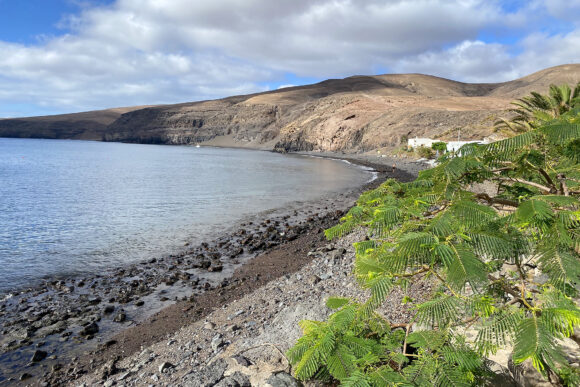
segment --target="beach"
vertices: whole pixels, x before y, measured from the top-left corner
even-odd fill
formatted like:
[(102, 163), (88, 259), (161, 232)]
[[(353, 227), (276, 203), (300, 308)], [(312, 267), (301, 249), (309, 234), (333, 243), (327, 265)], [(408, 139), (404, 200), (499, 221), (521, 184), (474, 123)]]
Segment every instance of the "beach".
[[(2, 355), (4, 383), (11, 383), (22, 378), (33, 384), (49, 383), (53, 385), (71, 383), (83, 375), (92, 373), (114, 360), (118, 361), (141, 353), (143, 348), (160, 342), (194, 323), (198, 323), (225, 307), (232, 307), (237, 300), (255, 298), (252, 294), (275, 281), (288, 277), (312, 264), (317, 248), (331, 251), (322, 231), (335, 224), (364, 190), (374, 187), (389, 177), (410, 181), (422, 167), (412, 162), (396, 161), (385, 158), (361, 158), (357, 160), (355, 155), (325, 154), (324, 157), (340, 158), (376, 169), (378, 176), (374, 181), (357, 189), (326, 196), (318, 200), (252, 216), (213, 239), (195, 246), (186, 246), (183, 252), (119, 268), (110, 273), (76, 277), (50, 282), (47, 287), (31, 289), (3, 300), (0, 306), (3, 324)], [(297, 281), (304, 291), (309, 290), (312, 283)], [(215, 326), (224, 329), (230, 324), (217, 322)], [(392, 171), (392, 163), (397, 163), (396, 171)]]

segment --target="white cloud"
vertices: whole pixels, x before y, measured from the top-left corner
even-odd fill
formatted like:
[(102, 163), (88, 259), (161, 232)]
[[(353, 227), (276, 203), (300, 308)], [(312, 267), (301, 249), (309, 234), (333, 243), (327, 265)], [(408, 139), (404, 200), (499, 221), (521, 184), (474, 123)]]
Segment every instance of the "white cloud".
[(576, 23), (580, 23), (578, 17), (580, 14), (580, 5), (577, 1), (563, 0), (546, 0), (545, 3), (546, 8), (551, 15), (557, 18), (569, 21)]
[(489, 44), (479, 41), (464, 41), (446, 50), (430, 51), (398, 61), (394, 67), (397, 72), (414, 72), (438, 75), (450, 79), (471, 82), (495, 82), (517, 78), (521, 74), (514, 67), (512, 60), (505, 47), (500, 44)]
[(575, 30), (569, 33), (550, 36), (543, 33), (533, 33), (522, 40), (517, 46), (521, 52), (515, 56), (508, 53), (512, 47), (495, 43), (486, 44), (480, 41), (464, 41), (448, 49), (432, 51), (405, 58), (392, 67), (397, 71), (404, 72), (417, 72), (433, 74), (456, 80), (471, 82), (498, 82), (512, 80), (552, 66), (571, 63), (580, 63), (580, 30)]
[[(578, 10), (564, 1), (532, 2), (512, 13), (504, 12), (499, 1), (471, 0), (300, 0), (278, 2), (269, 0), (214, 0), (210, 1), (168, 0), (120, 0), (108, 7), (84, 7), (80, 14), (69, 17), (63, 21), (71, 32), (67, 35), (45, 39), (35, 45), (22, 45), (0, 41), (0, 103), (31, 104), (65, 110), (75, 110), (144, 104), (180, 102), (267, 90), (269, 83), (281, 82), (287, 72), (302, 77), (326, 78), (371, 73), (378, 67), (400, 72), (423, 72), (465, 81), (494, 81), (511, 79), (548, 65), (573, 61), (578, 51), (578, 31), (556, 36), (542, 35), (532, 30), (536, 24), (525, 21), (536, 20), (544, 9), (555, 17), (578, 16)], [(515, 58), (510, 46), (476, 40), (483, 28), (501, 35), (502, 30), (532, 31), (518, 45), (520, 52)], [(550, 59), (541, 54), (543, 49), (552, 54)]]

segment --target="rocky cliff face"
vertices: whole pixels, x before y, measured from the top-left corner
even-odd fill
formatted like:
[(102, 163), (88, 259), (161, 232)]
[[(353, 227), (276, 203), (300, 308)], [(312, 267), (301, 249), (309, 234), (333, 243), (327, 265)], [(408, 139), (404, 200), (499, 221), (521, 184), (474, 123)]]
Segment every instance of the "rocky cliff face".
[(271, 92), (207, 101), (132, 109), (83, 113), (60, 116), (0, 120), (0, 136), (19, 137), (74, 138), (129, 142), (168, 144), (192, 144), (197, 143), (290, 151), (310, 150), (331, 151), (363, 151), (398, 145), (408, 137), (425, 136), (452, 140), (460, 133), (462, 139), (476, 139), (489, 135), (494, 121), (505, 113), (511, 101), (532, 91), (546, 92), (550, 83), (576, 83), (580, 78), (580, 65), (566, 65), (548, 69), (514, 81), (496, 84), (468, 84), (430, 76), (414, 74), (351, 77), (339, 80), (328, 80), (317, 84), (283, 89)]

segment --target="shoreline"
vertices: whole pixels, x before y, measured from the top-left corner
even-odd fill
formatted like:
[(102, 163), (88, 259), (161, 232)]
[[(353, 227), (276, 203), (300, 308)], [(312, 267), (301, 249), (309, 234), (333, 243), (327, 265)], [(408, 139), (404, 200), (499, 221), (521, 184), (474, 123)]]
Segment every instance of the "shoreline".
[[(302, 334), (298, 322), (303, 319), (323, 321), (333, 312), (325, 306), (326, 298), (330, 296), (349, 297), (364, 302), (369, 295), (368, 291), (361, 288), (352, 274), (354, 259), (353, 242), (364, 239), (366, 232), (359, 230), (330, 243), (323, 237), (300, 251), (281, 248), (264, 255), (265, 262), (280, 255), (304, 262), (296, 271), (287, 273), (258, 286), (243, 297), (229, 300), (202, 318), (191, 321), (185, 326), (150, 345), (145, 345), (131, 355), (120, 358), (111, 358), (102, 366), (93, 368), (90, 372), (75, 381), (75, 385), (85, 387), (98, 384), (111, 385), (231, 386), (298, 385), (290, 375), (291, 369), (284, 354)], [(396, 289), (392, 292), (379, 312), (391, 322), (403, 322), (409, 319), (413, 311), (400, 300), (407, 294), (418, 300), (424, 300), (435, 289), (428, 279), (412, 283), (406, 294)], [(305, 235), (316, 238), (316, 232)], [(377, 185), (383, 182), (379, 178)]]
[[(365, 185), (300, 205), (290, 214), (279, 214), (258, 220), (264, 213), (255, 215), (233, 234), (222, 235), (209, 243), (202, 243), (184, 253), (116, 269), (112, 284), (98, 275), (83, 284), (73, 281), (53, 281), (49, 296), (61, 295), (64, 301), (50, 305), (57, 308), (68, 307), (64, 314), (47, 320), (48, 313), (39, 306), (30, 313), (18, 306), (19, 312), (26, 316), (20, 322), (26, 329), (8, 329), (8, 336), (21, 337), (20, 342), (4, 347), (0, 359), (2, 364), (24, 365), (36, 350), (46, 352), (46, 359), (32, 363), (20, 369), (14, 367), (1, 377), (0, 384), (13, 382), (26, 373), (33, 377), (28, 382), (37, 383), (44, 379), (59, 384), (86, 373), (120, 355), (124, 357), (205, 316), (212, 311), (255, 290), (269, 281), (299, 270), (308, 260), (292, 258), (325, 241), (321, 231), (337, 222), (343, 211), (349, 208), (361, 192), (379, 184), (389, 175), (381, 172), (381, 177)], [(238, 261), (233, 265), (224, 264), (216, 255), (225, 253), (220, 245), (235, 238), (239, 243), (226, 252), (228, 259)], [(12, 305), (25, 305), (31, 301), (21, 294), (10, 300)], [(142, 265), (147, 266), (157, 274), (150, 285), (151, 277), (143, 276)], [(33, 302), (48, 304), (45, 292), (32, 296)], [(193, 278), (181, 270), (185, 264), (198, 270)], [(401, 179), (414, 178), (413, 174), (400, 169), (398, 173)], [(250, 236), (257, 241), (246, 242), (240, 253), (240, 244)], [(116, 287), (114, 296), (102, 289), (106, 287)], [(370, 162), (363, 164), (355, 159), (348, 162), (369, 167)], [(49, 336), (45, 339), (37, 338), (38, 330)], [(337, 210), (336, 198), (343, 196), (339, 205), (345, 208)], [(0, 311), (7, 311), (6, 302), (2, 302)], [(68, 370), (62, 367), (63, 362), (71, 364)], [(31, 331), (30, 327), (36, 323), (39, 327)], [(82, 293), (81, 288), (90, 289), (94, 289)], [(149, 313), (139, 312), (149, 307)], [(385, 165), (372, 165), (380, 169)], [(113, 322), (121, 314), (120, 321)], [(276, 261), (277, 267), (269, 266)], [(19, 356), (9, 356), (19, 352)]]

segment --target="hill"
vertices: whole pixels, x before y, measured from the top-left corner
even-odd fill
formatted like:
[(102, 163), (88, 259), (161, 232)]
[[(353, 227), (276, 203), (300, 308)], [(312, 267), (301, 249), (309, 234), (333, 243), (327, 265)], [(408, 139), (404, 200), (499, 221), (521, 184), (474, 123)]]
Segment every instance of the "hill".
[(144, 108), (146, 106), (137, 106), (133, 107), (126, 107), (67, 114), (9, 119), (0, 119), (0, 137), (34, 138), (63, 139), (102, 140), (109, 126), (123, 114), (131, 111)]
[(470, 84), (422, 74), (392, 74), (373, 76), (355, 76), (342, 79), (331, 79), (315, 84), (216, 100), (139, 108), (114, 109), (66, 115), (0, 120), (0, 136), (89, 139), (94, 140), (170, 144), (192, 144), (196, 143), (288, 151), (364, 151), (399, 145), (406, 137), (425, 136), (446, 139), (456, 138), (460, 127), (462, 139), (477, 139), (491, 134), (491, 125), (499, 116), (503, 116), (511, 101), (535, 91), (546, 93), (550, 84), (575, 83), (580, 79), (580, 65), (573, 64), (549, 68), (513, 81), (491, 84)]

